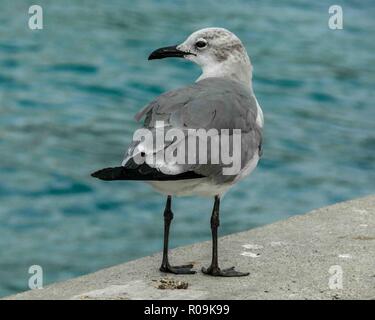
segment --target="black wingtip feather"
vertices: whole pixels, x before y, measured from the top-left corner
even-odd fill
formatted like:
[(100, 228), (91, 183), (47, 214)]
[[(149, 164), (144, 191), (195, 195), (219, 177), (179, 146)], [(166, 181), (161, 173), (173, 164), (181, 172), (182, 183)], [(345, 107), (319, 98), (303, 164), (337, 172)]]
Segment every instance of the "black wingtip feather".
[(97, 171), (91, 174), (91, 176), (102, 180), (109, 181), (115, 180), (119, 180), (123, 177), (124, 173), (124, 168), (122, 167), (115, 167), (113, 168), (105, 168)]
[(124, 180), (156, 181), (170, 181), (190, 179), (203, 178), (203, 176), (194, 172), (190, 171), (175, 175), (164, 174), (154, 168), (152, 168), (146, 164), (143, 164), (134, 169), (123, 167), (115, 167), (105, 168), (97, 171), (91, 174), (91, 176), (105, 181)]

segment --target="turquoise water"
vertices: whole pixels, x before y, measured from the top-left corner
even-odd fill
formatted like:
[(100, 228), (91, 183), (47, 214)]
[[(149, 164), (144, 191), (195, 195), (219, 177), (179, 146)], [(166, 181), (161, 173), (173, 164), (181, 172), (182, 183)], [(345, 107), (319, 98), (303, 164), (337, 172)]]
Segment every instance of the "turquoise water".
[[(133, 114), (159, 93), (193, 82), (200, 75), (197, 67), (180, 60), (147, 61), (148, 54), (158, 47), (179, 43), (194, 30), (209, 26), (225, 27), (236, 33), (246, 45), (254, 66), (254, 88), (265, 115), (264, 157), (253, 175), (235, 187), (225, 198), (222, 204), (221, 236), (262, 225), (329, 204), (375, 192), (375, 56), (374, 1), (339, 1), (344, 11), (344, 30), (332, 31), (327, 26), (329, 2), (297, 1), (162, 1), (155, 3), (148, 1), (38, 1), (44, 7), (44, 30), (31, 32), (27, 27), (29, 1), (1, 1), (0, 22), (0, 296), (27, 289), (29, 265), (37, 264), (43, 267), (45, 284), (76, 276), (162, 250), (162, 215), (164, 200), (147, 185), (134, 182), (103, 183), (88, 176), (95, 169), (118, 164), (137, 124), (133, 120)], [(210, 199), (180, 198), (173, 203), (175, 215), (170, 245), (177, 246), (210, 239), (209, 219), (212, 204)]]

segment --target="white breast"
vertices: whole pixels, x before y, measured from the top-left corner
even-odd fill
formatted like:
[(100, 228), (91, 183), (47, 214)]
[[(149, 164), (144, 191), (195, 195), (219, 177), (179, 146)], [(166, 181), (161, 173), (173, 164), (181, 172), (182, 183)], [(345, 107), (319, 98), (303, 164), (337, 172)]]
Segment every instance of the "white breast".
[(222, 195), (234, 184), (230, 183), (222, 184), (221, 185), (213, 184), (209, 179), (205, 178), (201, 178), (199, 179), (190, 179), (175, 181), (149, 181), (149, 182), (155, 190), (161, 193), (166, 195), (185, 196), (196, 196), (209, 197), (217, 195)]
[(263, 128), (264, 123), (264, 119), (262, 110), (256, 98), (257, 97), (254, 97), (256, 101), (257, 107), (257, 114), (256, 123), (261, 127), (259, 128)]

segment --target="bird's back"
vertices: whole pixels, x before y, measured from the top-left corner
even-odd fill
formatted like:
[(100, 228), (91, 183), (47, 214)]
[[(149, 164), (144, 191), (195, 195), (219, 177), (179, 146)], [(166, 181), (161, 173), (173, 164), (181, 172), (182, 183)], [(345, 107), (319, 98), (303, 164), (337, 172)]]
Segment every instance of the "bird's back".
[[(228, 130), (231, 136), (234, 129), (241, 130), (241, 152), (239, 156), (241, 161), (239, 174), (224, 175), (222, 170), (225, 165), (221, 162), (217, 164), (208, 163), (204, 164), (171, 164), (167, 162), (159, 163), (155, 166), (166, 173), (175, 174), (192, 171), (198, 174), (205, 176), (218, 183), (234, 181), (244, 174), (252, 160), (260, 155), (262, 137), (261, 126), (257, 123), (258, 109), (256, 98), (251, 90), (240, 83), (235, 81), (221, 78), (208, 78), (186, 87), (167, 92), (158, 97), (136, 115), (137, 121), (145, 117), (144, 127), (150, 130), (154, 136), (162, 123), (163, 130), (174, 129), (182, 129), (185, 133), (185, 142), (186, 154), (189, 153), (187, 140), (189, 135), (187, 131), (193, 129), (202, 129), (207, 130), (214, 129), (219, 132), (219, 140), (221, 136), (221, 130)], [(130, 147), (126, 158), (122, 165), (126, 166), (138, 148), (147, 155), (151, 155), (156, 158), (157, 153), (166, 151), (155, 146), (149, 148), (142, 146), (142, 142), (135, 142)]]

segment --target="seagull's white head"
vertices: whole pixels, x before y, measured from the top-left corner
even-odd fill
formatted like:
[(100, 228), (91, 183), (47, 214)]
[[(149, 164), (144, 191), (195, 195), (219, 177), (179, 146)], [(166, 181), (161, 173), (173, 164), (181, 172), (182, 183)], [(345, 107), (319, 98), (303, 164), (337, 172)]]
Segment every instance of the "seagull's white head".
[(149, 60), (155, 59), (159, 59), (167, 57), (181, 57), (194, 62), (202, 68), (202, 74), (197, 81), (210, 77), (223, 77), (242, 82), (247, 85), (251, 86), (252, 68), (248, 55), (245, 48), (239, 38), (228, 30), (221, 28), (206, 28), (197, 31), (192, 34), (182, 43), (176, 46), (167, 47), (156, 50), (149, 55)]

